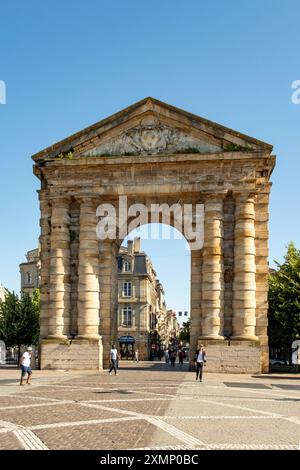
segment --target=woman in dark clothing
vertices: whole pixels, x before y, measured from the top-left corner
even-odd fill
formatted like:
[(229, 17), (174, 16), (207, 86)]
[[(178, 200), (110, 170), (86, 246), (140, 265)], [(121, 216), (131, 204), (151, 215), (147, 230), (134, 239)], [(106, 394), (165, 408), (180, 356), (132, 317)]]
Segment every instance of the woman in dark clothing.
[(196, 378), (196, 380), (198, 380), (198, 376), (201, 383), (202, 381), (203, 366), (206, 362), (206, 355), (205, 350), (203, 344), (199, 344), (201, 345), (197, 348), (195, 355)]
[(184, 354), (182, 350), (180, 349), (178, 354), (179, 360), (179, 365), (183, 365)]

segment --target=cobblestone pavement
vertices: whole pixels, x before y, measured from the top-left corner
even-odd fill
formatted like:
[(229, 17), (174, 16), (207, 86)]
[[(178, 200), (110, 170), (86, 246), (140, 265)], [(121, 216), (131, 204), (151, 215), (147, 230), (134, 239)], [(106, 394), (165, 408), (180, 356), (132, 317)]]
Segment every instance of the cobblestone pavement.
[(259, 376), (206, 374), (202, 383), (195, 380), (195, 374), (187, 371), (187, 363), (181, 370), (178, 365), (173, 369), (163, 363), (135, 363), (123, 361), (117, 375), (110, 375), (105, 371), (98, 373), (91, 371), (34, 371), (32, 385), (19, 387), (19, 371), (14, 369), (0, 370), (0, 449), (28, 449), (32, 450), (61, 449), (99, 449), (103, 450), (132, 449), (170, 450), (193, 449), (299, 449), (300, 439), (300, 375), (267, 375)]

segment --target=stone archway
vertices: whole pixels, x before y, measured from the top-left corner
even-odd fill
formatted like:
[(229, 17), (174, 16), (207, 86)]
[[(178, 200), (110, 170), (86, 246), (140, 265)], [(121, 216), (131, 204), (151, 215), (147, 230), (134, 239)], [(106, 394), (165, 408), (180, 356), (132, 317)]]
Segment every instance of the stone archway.
[(273, 146), (148, 97), (126, 109), (34, 155), (34, 171), (41, 181), (40, 199), (41, 217), (41, 368), (60, 368), (99, 369), (107, 365), (110, 342), (117, 339), (116, 258), (118, 251), (118, 237), (99, 242), (96, 231), (98, 221), (96, 213), (99, 204), (110, 203), (118, 212), (119, 197), (126, 197), (129, 204), (142, 203), (147, 207), (152, 204), (202, 204), (204, 208), (204, 246), (191, 252), (191, 349), (201, 340), (207, 347), (209, 356), (208, 369), (216, 371), (239, 372), (268, 371), (267, 306), (268, 259), (268, 200), (271, 183), (269, 181), (276, 159), (271, 153)]

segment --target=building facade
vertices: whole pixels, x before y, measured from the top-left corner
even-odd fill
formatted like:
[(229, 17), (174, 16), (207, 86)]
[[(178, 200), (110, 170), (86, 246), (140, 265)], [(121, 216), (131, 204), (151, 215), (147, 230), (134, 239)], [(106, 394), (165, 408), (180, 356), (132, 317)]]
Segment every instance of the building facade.
[(21, 293), (26, 293), (32, 295), (35, 289), (39, 288), (40, 284), (40, 263), (39, 248), (27, 251), (26, 257), (27, 261), (19, 265), (20, 270), (21, 284)]
[(4, 301), (5, 299), (5, 288), (0, 282), (0, 301)]
[[(132, 352), (133, 348), (138, 350), (140, 360), (147, 360), (157, 356), (163, 347), (164, 331), (163, 326), (166, 320), (166, 311), (163, 297), (162, 296), (163, 289), (161, 283), (157, 280), (156, 273), (150, 258), (146, 253), (141, 250), (141, 243), (140, 238), (136, 238), (132, 241), (128, 241), (127, 247), (122, 246), (119, 253), (118, 260), (118, 337), (122, 356), (132, 356)], [(134, 342), (134, 346), (130, 346), (129, 341)]]

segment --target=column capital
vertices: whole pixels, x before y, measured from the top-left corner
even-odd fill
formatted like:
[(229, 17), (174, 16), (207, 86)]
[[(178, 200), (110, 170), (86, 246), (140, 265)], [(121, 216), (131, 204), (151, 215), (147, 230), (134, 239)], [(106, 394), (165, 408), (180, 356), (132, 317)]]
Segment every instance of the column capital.
[(56, 206), (58, 205), (65, 206), (69, 206), (71, 201), (71, 196), (67, 195), (53, 195), (49, 196), (49, 202), (51, 202), (52, 206)]
[(235, 201), (235, 202), (240, 203), (238, 202), (243, 203), (252, 202), (254, 203), (257, 196), (257, 192), (251, 191), (236, 191), (238, 192), (233, 192), (232, 196)]
[(90, 194), (78, 194), (80, 195), (75, 195), (75, 198), (77, 202), (81, 205), (85, 204), (88, 205), (95, 206), (98, 202), (99, 204), (99, 197), (98, 195)]
[(226, 198), (228, 191), (226, 190), (227, 191), (208, 193), (204, 193), (203, 196), (203, 202), (218, 201), (222, 201)]

